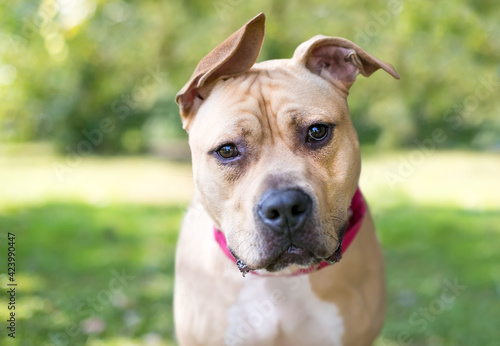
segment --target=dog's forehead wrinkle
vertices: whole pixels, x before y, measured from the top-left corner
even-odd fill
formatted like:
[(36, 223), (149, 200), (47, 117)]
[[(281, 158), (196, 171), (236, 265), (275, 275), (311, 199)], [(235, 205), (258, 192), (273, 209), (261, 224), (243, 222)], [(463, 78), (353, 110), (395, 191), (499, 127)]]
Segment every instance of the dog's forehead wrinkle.
[[(228, 113), (228, 117), (243, 113), (253, 114), (259, 122), (260, 128), (256, 131), (266, 138), (267, 144), (272, 145), (277, 141), (286, 140), (288, 136), (287, 132), (297, 127), (310, 119), (320, 122), (328, 120), (343, 112), (335, 111), (335, 107), (330, 107), (329, 112), (324, 109), (328, 105), (324, 100), (326, 95), (332, 98), (332, 91), (330, 86), (325, 87), (322, 83), (303, 81), (303, 73), (307, 73), (298, 68), (292, 70), (273, 64), (258, 63), (250, 71), (221, 82), (214, 92), (220, 103), (224, 105), (223, 111)], [(310, 97), (311, 89), (322, 90), (321, 104), (314, 99)], [(318, 93), (312, 93), (313, 96)]]
[(258, 126), (249, 126), (249, 131), (254, 137), (258, 136), (266, 138), (269, 144), (275, 143), (275, 135), (281, 136), (274, 130), (278, 128), (277, 123), (277, 114), (280, 108), (281, 99), (276, 102), (275, 97), (270, 97), (267, 95), (273, 95), (281, 86), (271, 74), (266, 70), (252, 70), (247, 73), (234, 77), (231, 82), (226, 84), (218, 97), (225, 102), (226, 96), (226, 88), (230, 94), (235, 89), (242, 91), (228, 106), (226, 103), (224, 112), (231, 113), (243, 113), (252, 115)]
[(310, 122), (324, 122), (336, 120), (339, 115), (333, 108), (328, 111), (323, 108), (307, 105), (295, 103), (291, 103), (282, 108), (279, 113), (279, 118), (287, 125), (291, 127), (297, 127), (306, 124)]
[(256, 117), (251, 112), (241, 111), (238, 118), (231, 117), (226, 125), (218, 136), (222, 139), (222, 138), (227, 137), (233, 137), (235, 136), (241, 139), (255, 132), (259, 132), (260, 128), (260, 125)]
[(221, 101), (226, 98), (224, 91), (214, 95), (213, 101), (217, 110), (216, 112), (207, 115), (206, 119), (200, 119), (200, 123), (198, 127), (203, 133), (207, 146), (214, 146), (226, 141), (234, 141), (243, 140), (245, 137), (260, 133), (262, 125), (258, 116), (257, 117), (258, 101), (254, 97), (248, 95), (237, 102), (233, 102), (229, 104), (225, 104)]
[[(289, 63), (285, 66), (271, 64), (268, 68), (266, 62), (254, 65), (254, 68), (261, 72), (259, 81), (261, 85), (263, 98), (268, 105), (271, 111), (271, 115), (291, 113), (295, 112), (302, 117), (310, 115), (319, 114), (324, 116), (330, 113), (335, 116), (340, 116), (344, 113), (345, 101), (343, 97), (327, 82), (322, 78), (312, 74), (305, 68), (294, 63)], [(272, 98), (268, 97), (272, 94)]]

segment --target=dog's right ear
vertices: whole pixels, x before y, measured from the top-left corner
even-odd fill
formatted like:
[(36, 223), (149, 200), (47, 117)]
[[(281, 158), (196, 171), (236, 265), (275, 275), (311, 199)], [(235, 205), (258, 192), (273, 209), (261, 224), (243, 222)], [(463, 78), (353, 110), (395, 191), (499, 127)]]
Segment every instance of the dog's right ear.
[(249, 70), (256, 61), (261, 49), (264, 38), (265, 28), (265, 15), (260, 13), (235, 32), (200, 61), (190, 79), (176, 96), (176, 101), (179, 105), (184, 129), (188, 128), (194, 115), (202, 103), (209, 95), (216, 82), (221, 78), (240, 74)]

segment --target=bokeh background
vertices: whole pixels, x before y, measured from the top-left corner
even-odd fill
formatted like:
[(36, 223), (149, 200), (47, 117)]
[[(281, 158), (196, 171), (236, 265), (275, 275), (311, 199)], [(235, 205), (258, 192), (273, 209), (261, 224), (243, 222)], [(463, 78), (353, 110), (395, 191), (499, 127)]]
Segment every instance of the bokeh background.
[[(379, 71), (369, 78), (359, 77), (349, 96), (352, 117), (362, 145), (363, 170), (360, 184), (374, 214), (387, 265), (388, 305), (386, 325), (376, 345), (497, 345), (500, 334), (498, 323), (500, 308), (500, 39), (500, 5), (495, 0), (417, 1), (413, 0), (339, 1), (149, 0), (133, 1), (67, 0), (17, 1), (0, 2), (0, 285), (0, 345), (175, 345), (172, 306), (175, 243), (182, 216), (193, 190), (189, 151), (174, 98), (202, 57), (254, 15), (265, 11), (267, 18), (267, 35), (259, 60), (290, 57), (297, 45), (317, 34), (346, 37), (374, 55), (393, 64), (401, 76), (400, 82)], [(15, 340), (7, 336), (7, 232), (16, 235), (17, 330)]]

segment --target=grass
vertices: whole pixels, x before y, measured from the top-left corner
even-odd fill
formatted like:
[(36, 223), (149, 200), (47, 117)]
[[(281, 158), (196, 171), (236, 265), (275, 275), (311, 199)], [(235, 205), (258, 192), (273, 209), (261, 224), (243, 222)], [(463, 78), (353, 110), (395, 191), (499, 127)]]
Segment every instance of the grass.
[[(192, 185), (189, 181), (189, 166), (145, 158), (85, 159), (65, 182), (54, 181), (49, 165), (59, 158), (48, 153), (30, 156), (0, 152), (0, 165), (9, 169), (0, 171), (0, 257), (6, 259), (7, 232), (16, 233), (17, 331), (15, 340), (7, 337), (1, 322), (0, 345), (174, 345), (172, 306), (174, 255), (177, 233)], [(464, 153), (435, 153), (395, 186), (388, 185), (384, 178), (385, 171), (398, 169), (400, 159), (412, 153), (394, 153), (390, 155), (373, 155), (365, 158), (362, 185), (372, 209), (386, 259), (388, 294), (387, 321), (376, 345), (494, 345), (500, 334), (496, 324), (500, 307), (500, 200), (491, 198), (499, 192), (497, 175), (500, 159), (490, 154)], [(7, 295), (0, 294), (0, 321), (7, 320)], [(98, 193), (89, 198), (83, 180), (94, 182)], [(0, 272), (0, 283), (4, 292), (8, 278), (3, 268)], [(450, 180), (461, 180), (460, 187), (454, 188)], [(459, 169), (466, 162), (475, 169)], [(447, 172), (453, 172), (453, 178), (445, 179)], [(160, 189), (148, 197), (155, 185)], [(429, 182), (428, 171), (435, 171)]]
[[(141, 344), (148, 338), (164, 339), (164, 344), (172, 344), (173, 334), (172, 300), (175, 244), (183, 207), (165, 206), (115, 205), (103, 208), (78, 203), (48, 204), (25, 208), (16, 207), (3, 212), (0, 223), (2, 247), (5, 247), (7, 230), (16, 234), (16, 241), (18, 296), (18, 332), (16, 340), (21, 345), (80, 345), (84, 344), (97, 345), (97, 340), (106, 340), (110, 346), (118, 336)], [(95, 334), (81, 327), (87, 323), (103, 331)], [(6, 320), (7, 309), (0, 309), (1, 319)], [(2, 294), (1, 307), (7, 306), (7, 299)], [(3, 288), (8, 276), (2, 274)], [(2, 344), (9, 345), (7, 338), (3, 337)], [(2, 258), (6, 257), (2, 250)]]
[[(422, 345), (495, 345), (500, 332), (492, 322), (496, 319), (500, 310), (500, 255), (498, 248), (500, 237), (500, 211), (465, 211), (453, 208), (418, 207), (406, 205), (380, 212), (376, 217), (376, 221), (384, 251), (387, 269), (388, 297), (387, 321), (381, 338), (389, 345), (397, 344)], [(455, 287), (450, 290), (450, 284)]]

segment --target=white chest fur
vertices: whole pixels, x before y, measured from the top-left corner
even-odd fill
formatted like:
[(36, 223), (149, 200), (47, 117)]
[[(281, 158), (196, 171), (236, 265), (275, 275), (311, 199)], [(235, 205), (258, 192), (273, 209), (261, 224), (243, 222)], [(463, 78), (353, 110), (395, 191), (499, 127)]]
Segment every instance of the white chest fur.
[(263, 277), (255, 275), (248, 275), (244, 279), (244, 284), (235, 304), (228, 309), (228, 327), (226, 331), (225, 344), (230, 346), (237, 345), (331, 345), (341, 346), (344, 329), (343, 321), (335, 304), (320, 300), (312, 291), (307, 274), (293, 277)]

